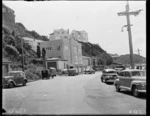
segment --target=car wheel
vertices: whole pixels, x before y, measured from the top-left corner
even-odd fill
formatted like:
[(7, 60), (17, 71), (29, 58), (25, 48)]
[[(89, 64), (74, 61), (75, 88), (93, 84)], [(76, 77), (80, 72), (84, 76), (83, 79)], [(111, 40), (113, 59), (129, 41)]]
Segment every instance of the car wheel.
[(26, 86), (26, 81), (24, 80), (22, 85), (25, 86)]
[(12, 82), (10, 82), (8, 86), (10, 87), (8, 88), (13, 88), (14, 87), (14, 83)]
[(116, 84), (115, 87), (116, 87), (116, 91), (119, 92), (120, 92), (120, 89), (118, 84)]
[(135, 97), (138, 97), (139, 95), (139, 94), (138, 90), (136, 86), (133, 86), (132, 92)]
[(106, 81), (103, 77), (103, 82), (106, 83)]
[(101, 82), (103, 82), (103, 78), (101, 78)]

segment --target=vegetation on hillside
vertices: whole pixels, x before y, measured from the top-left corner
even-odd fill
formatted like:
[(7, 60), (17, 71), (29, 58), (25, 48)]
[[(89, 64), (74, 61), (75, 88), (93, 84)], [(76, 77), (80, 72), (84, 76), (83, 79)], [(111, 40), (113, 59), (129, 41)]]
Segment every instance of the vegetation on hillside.
[[(7, 27), (9, 27), (10, 31), (14, 31), (16, 35), (21, 35), (22, 36), (34, 38), (39, 40), (48, 41), (49, 41), (48, 37), (43, 35), (39, 35), (36, 31), (32, 30), (32, 31), (26, 29), (24, 25), (21, 23), (17, 23), (13, 24), (8, 24)], [(6, 28), (6, 25), (2, 25), (5, 26)]]
[[(122, 55), (118, 58), (117, 58), (116, 62), (118, 62), (124, 64), (130, 64), (130, 54), (125, 54), (127, 55)], [(135, 64), (144, 63), (146, 63), (146, 58), (145, 58), (142, 56), (140, 56), (136, 54), (133, 55), (133, 60)]]
[(93, 44), (88, 42), (89, 43), (80, 42), (82, 45), (82, 52), (83, 56), (85, 56), (96, 57), (98, 60), (98, 65), (110, 65), (113, 61), (112, 57), (105, 51), (97, 44)]
[[(22, 69), (22, 52), (23, 50), (24, 58), (24, 66), (26, 71), (27, 77), (29, 80), (33, 80), (41, 78), (39, 72), (37, 72), (35, 68), (37, 67), (33, 65), (32, 64), (32, 59), (37, 57), (36, 52), (35, 52), (31, 49), (31, 45), (22, 39), (21, 36), (16, 35), (15, 31), (10, 29), (8, 26), (4, 26), (3, 24), (2, 31), (2, 53), (3, 57), (10, 59), (12, 61), (11, 66), (12, 69), (15, 70)], [(23, 48), (22, 46), (23, 44)]]

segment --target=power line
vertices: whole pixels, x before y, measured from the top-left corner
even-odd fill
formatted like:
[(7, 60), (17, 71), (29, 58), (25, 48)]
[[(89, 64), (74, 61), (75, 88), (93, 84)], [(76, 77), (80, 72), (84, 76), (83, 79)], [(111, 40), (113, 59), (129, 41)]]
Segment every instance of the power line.
[(127, 0), (126, 9), (126, 11), (118, 13), (118, 16), (126, 16), (127, 21), (127, 25), (124, 25), (122, 28), (122, 32), (123, 30), (123, 28), (126, 27), (128, 32), (129, 40), (130, 55), (130, 60), (131, 68), (134, 69), (133, 55), (133, 51), (132, 40), (131, 25), (132, 26), (130, 23), (130, 15), (134, 15), (135, 16), (139, 15), (139, 14), (142, 10), (141, 9), (136, 11), (133, 11), (129, 12), (129, 4), (128, 0)]

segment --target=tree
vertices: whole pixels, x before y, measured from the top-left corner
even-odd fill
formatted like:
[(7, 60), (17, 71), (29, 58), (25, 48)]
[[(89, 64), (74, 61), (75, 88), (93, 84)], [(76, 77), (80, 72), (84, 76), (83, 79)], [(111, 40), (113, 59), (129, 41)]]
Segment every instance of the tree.
[(40, 46), (38, 44), (37, 46), (37, 57), (40, 58), (41, 56)]
[(45, 48), (42, 48), (42, 57), (45, 58), (46, 52)]
[(4, 49), (5, 53), (6, 56), (11, 58), (11, 60), (16, 60), (18, 58), (19, 54), (19, 53), (15, 47), (10, 45), (6, 45)]

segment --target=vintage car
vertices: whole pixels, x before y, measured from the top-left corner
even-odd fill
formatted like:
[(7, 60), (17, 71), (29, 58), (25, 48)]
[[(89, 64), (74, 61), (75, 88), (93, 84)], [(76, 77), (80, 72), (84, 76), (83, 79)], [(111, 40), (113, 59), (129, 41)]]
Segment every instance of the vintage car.
[(52, 67), (49, 67), (49, 73), (52, 78), (55, 76), (56, 76), (57, 70), (56, 72), (56, 68)]
[(84, 72), (86, 74), (94, 74), (95, 72), (96, 71), (92, 68), (86, 68)]
[(68, 74), (68, 69), (63, 69), (61, 70), (62, 74)]
[(42, 79), (50, 79), (50, 74), (48, 69), (44, 69), (41, 71)]
[(115, 69), (105, 69), (102, 71), (101, 82), (107, 83), (110, 82), (114, 82), (117, 77), (117, 73)]
[(131, 69), (127, 69), (122, 71), (121, 71), (118, 76), (118, 79), (115, 80), (114, 84), (116, 88), (117, 93), (118, 92), (122, 89), (129, 91), (131, 91), (132, 92), (134, 96), (138, 97), (139, 95), (139, 93), (146, 93), (146, 72), (145, 70)]
[(3, 87), (7, 86), (11, 88), (15, 86), (17, 86), (21, 84), (24, 86), (26, 85), (27, 81), (25, 73), (22, 71), (11, 71), (7, 73), (9, 74), (8, 75), (3, 77), (2, 79), (2, 83)]
[(77, 69), (75, 68), (72, 68), (68, 69), (68, 74), (69, 76), (73, 76), (78, 75)]

